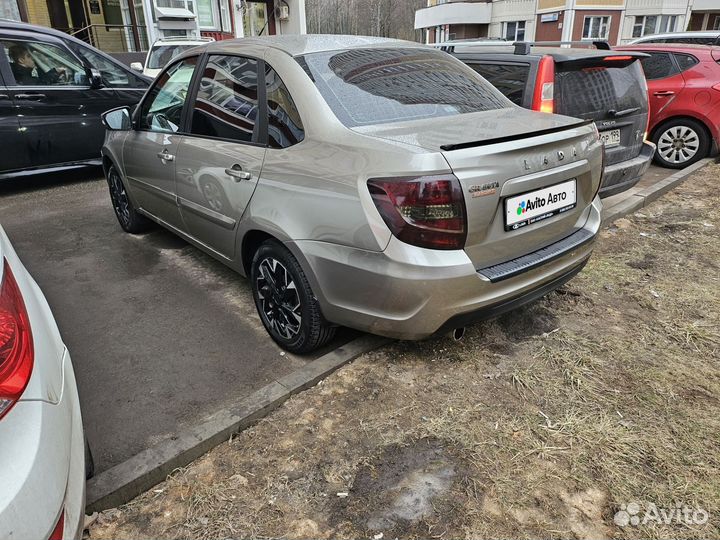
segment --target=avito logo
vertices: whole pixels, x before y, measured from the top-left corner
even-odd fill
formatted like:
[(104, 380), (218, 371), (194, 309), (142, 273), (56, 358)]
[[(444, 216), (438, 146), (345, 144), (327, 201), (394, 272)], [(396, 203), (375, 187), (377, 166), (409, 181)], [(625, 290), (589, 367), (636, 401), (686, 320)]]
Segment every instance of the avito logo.
[(518, 205), (517, 214), (519, 216), (529, 211), (546, 206), (548, 204), (554, 204), (566, 200), (567, 196), (566, 192), (563, 191), (555, 194), (549, 193), (547, 197), (542, 197), (536, 196), (534, 200), (521, 201)]

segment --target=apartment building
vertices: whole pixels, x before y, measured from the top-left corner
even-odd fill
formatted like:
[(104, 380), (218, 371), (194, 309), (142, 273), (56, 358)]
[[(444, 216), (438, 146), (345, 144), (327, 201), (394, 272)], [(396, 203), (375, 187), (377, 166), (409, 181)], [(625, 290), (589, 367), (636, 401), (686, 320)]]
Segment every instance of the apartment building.
[(514, 41), (573, 41), (603, 39), (613, 44), (626, 43), (636, 38), (655, 33), (689, 30), (720, 29), (720, 0), (428, 0), (427, 7), (416, 11), (415, 28), (424, 30), (426, 42), (431, 43), (451, 40), (479, 38), (502, 38)]

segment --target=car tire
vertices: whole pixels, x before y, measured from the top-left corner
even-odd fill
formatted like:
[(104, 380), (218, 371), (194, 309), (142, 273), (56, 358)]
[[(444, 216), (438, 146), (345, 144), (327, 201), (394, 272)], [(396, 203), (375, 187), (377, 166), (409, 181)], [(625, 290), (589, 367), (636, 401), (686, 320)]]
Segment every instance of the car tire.
[(290, 251), (277, 241), (269, 240), (261, 245), (254, 255), (251, 268), (251, 285), (257, 310), (265, 328), (276, 343), (290, 352), (301, 354), (310, 352), (324, 345), (335, 335), (336, 327), (329, 324), (322, 315), (319, 304), (301, 267)]
[(653, 133), (652, 141), (656, 144), (657, 148), (654, 157), (655, 163), (665, 168), (680, 169), (684, 168), (707, 156), (709, 152), (711, 144), (710, 136), (703, 124), (695, 120), (687, 118), (679, 118), (662, 123)]
[(123, 180), (115, 166), (113, 164), (108, 168), (106, 176), (112, 205), (118, 221), (123, 230), (129, 233), (136, 234), (141, 233), (149, 229), (152, 223), (149, 219), (139, 214), (133, 204), (129, 197)]

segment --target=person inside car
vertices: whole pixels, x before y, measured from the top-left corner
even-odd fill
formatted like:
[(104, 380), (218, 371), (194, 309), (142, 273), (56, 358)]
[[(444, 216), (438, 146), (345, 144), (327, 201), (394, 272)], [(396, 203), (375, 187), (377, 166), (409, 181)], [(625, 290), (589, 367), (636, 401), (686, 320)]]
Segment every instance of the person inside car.
[(28, 48), (23, 45), (16, 44), (11, 47), (8, 52), (12, 60), (11, 67), (17, 84), (24, 85), (51, 85), (63, 83), (67, 81), (67, 73), (65, 69), (56, 67), (52, 68), (47, 71), (42, 71), (37, 65), (33, 57)]

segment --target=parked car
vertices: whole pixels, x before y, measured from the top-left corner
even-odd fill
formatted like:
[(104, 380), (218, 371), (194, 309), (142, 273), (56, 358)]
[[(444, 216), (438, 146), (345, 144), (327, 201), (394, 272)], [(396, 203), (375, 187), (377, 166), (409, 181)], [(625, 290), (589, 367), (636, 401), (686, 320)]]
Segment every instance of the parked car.
[(80, 539), (83, 533), (85, 502), (86, 456), (80, 407), (71, 360), (44, 296), (13, 250), (5, 233), (0, 226), (0, 460), (6, 464), (0, 485), (0, 538), (55, 539)]
[[(109, 112), (103, 117), (109, 130), (102, 154), (111, 198), (121, 228), (133, 234), (144, 230), (152, 219), (249, 278), (259, 315), (272, 338), (289, 351), (304, 353), (323, 345), (340, 325), (402, 339), (418, 339), (454, 329), (534, 300), (571, 279), (587, 262), (601, 220), (598, 193), (602, 166), (602, 147), (595, 124), (568, 117), (538, 113), (517, 107), (471, 69), (445, 53), (412, 42), (348, 36), (277, 36), (210, 43), (201, 51), (184, 52), (162, 71), (133, 115), (128, 107)], [(211, 198), (199, 187), (209, 178), (218, 192)]]
[(644, 140), (648, 115), (648, 98), (641, 67), (638, 61), (643, 55), (634, 53), (617, 54), (608, 50), (600, 50), (583, 47), (563, 48), (518, 43), (518, 46), (484, 46), (460, 45), (453, 47), (452, 54), (475, 70), (516, 104), (526, 108), (576, 117), (595, 122), (605, 146), (605, 164), (603, 181), (600, 191), (601, 197), (607, 197), (629, 189), (638, 182), (649, 166), (654, 152), (654, 145)]
[(3, 156), (0, 162), (0, 178), (52, 168), (94, 164), (100, 164), (100, 150), (104, 137), (104, 130), (100, 118), (101, 113), (113, 107), (136, 104), (147, 89), (150, 79), (135, 73), (109, 56), (62, 32), (38, 26), (2, 20), (0, 24), (0, 138), (3, 142)]
[(641, 37), (630, 42), (629, 45), (656, 43), (696, 44), (701, 45), (720, 45), (720, 31), (715, 30), (713, 31), (691, 31), (653, 34)]
[(649, 89), (650, 115), (648, 131), (651, 139), (657, 146), (655, 160), (659, 165), (670, 168), (683, 168), (709, 155), (720, 141), (720, 48), (703, 45), (654, 44), (640, 44), (616, 48), (624, 53), (642, 52), (650, 55), (641, 60)]
[(134, 71), (138, 71), (151, 78), (155, 78), (164, 66), (168, 64), (175, 56), (191, 48), (198, 46), (202, 46), (215, 40), (212, 38), (171, 38), (166, 39), (159, 39), (153, 43), (149, 50), (144, 64), (137, 62), (133, 62), (130, 66)]

